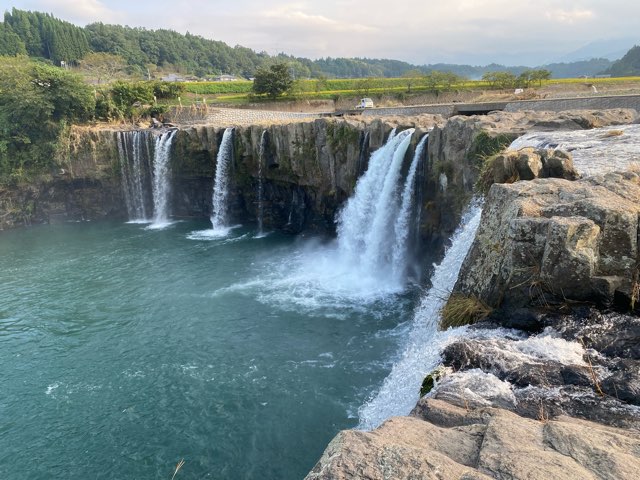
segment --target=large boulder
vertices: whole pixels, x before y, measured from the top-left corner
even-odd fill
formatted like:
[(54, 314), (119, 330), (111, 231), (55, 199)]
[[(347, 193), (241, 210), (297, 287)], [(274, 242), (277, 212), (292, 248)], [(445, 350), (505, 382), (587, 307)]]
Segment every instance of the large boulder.
[(494, 183), (512, 183), (519, 180), (532, 180), (538, 178), (561, 178), (569, 180), (578, 179), (579, 175), (573, 164), (572, 156), (568, 153), (559, 150), (549, 149), (537, 149), (529, 147), (518, 150), (507, 150), (486, 159), (480, 181), (480, 187), (484, 192)]
[(573, 182), (559, 179), (541, 179), (511, 184), (494, 184), (490, 189), (476, 238), (462, 268), (455, 289), (458, 293), (476, 297), (493, 307), (504, 306), (511, 308), (568, 300), (592, 300), (604, 305), (612, 304), (616, 298), (626, 298), (630, 304), (638, 286), (638, 217), (640, 213), (640, 175), (632, 171), (611, 173)]

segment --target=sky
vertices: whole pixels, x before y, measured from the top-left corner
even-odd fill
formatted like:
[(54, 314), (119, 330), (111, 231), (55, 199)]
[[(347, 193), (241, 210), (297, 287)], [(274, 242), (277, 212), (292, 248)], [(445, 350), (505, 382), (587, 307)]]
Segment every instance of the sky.
[(152, 29), (167, 28), (183, 33), (187, 32), (234, 45), (240, 45), (271, 54), (282, 52), (314, 59), (324, 57), (352, 57), (391, 58), (421, 64), (444, 62), (482, 65), (494, 62), (503, 64), (536, 66), (561, 59), (565, 55), (592, 42), (620, 38), (633, 38), (640, 45), (640, 1), (634, 0), (384, 0), (327, 0), (305, 1), (270, 0), (153, 0), (9, 0), (9, 5), (4, 7), (45, 12), (79, 25), (95, 22), (115, 23)]

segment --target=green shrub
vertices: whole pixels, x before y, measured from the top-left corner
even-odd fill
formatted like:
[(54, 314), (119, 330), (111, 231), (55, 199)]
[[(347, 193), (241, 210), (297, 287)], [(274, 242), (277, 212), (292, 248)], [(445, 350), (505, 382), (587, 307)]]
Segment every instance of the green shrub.
[(34, 173), (43, 173), (55, 165), (55, 153), (57, 140), (67, 123), (87, 121), (93, 117), (95, 109), (95, 101), (92, 89), (78, 76), (63, 69), (30, 60), (25, 57), (0, 57), (0, 177), (7, 179), (23, 178)]
[(187, 89), (185, 83), (175, 82), (154, 81), (150, 82), (153, 91), (153, 95), (158, 99), (174, 99), (179, 97), (185, 93)]

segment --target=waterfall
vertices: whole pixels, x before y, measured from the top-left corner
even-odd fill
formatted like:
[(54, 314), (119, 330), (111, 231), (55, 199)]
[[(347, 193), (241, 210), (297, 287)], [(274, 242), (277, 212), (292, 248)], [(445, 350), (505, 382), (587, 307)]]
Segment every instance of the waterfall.
[(415, 312), (408, 338), (408, 343), (377, 394), (359, 409), (360, 422), (358, 427), (362, 429), (371, 429), (376, 427), (390, 416), (407, 415), (415, 405), (419, 397), (420, 386), (424, 377), (439, 364), (441, 347), (453, 336), (461, 334), (465, 329), (450, 330), (442, 333), (437, 330), (441, 310), (454, 286), (463, 262), (473, 242), (481, 218), (481, 206), (474, 202), (464, 216), (462, 221), (452, 238), (451, 245), (440, 264), (436, 266), (431, 279), (432, 286), (421, 301)]
[[(358, 181), (354, 193), (338, 216), (338, 250), (345, 261), (353, 265), (363, 276), (387, 281), (391, 280), (394, 244), (396, 244), (396, 233), (395, 222), (398, 217), (400, 206), (399, 186), (401, 170), (405, 154), (409, 146), (414, 129), (408, 129), (397, 134), (393, 131), (385, 145), (372, 154), (367, 171)], [(396, 283), (396, 290), (401, 285)]]
[(421, 140), (417, 146), (406, 178), (402, 195), (399, 215), (397, 216), (394, 228), (395, 236), (395, 243), (393, 247), (392, 265), (393, 271), (393, 275), (396, 281), (401, 282), (406, 273), (406, 269), (408, 262), (408, 239), (411, 227), (410, 222), (411, 211), (412, 211), (415, 186), (415, 179), (418, 165), (423, 155), (428, 139), (428, 133)]
[(150, 228), (162, 228), (168, 225), (168, 202), (170, 190), (169, 165), (170, 150), (176, 130), (172, 130), (156, 137), (153, 161), (153, 180), (152, 187), (154, 210), (153, 222)]
[(223, 135), (217, 157), (217, 162), (212, 198), (212, 213), (211, 220), (213, 231), (228, 231), (227, 221), (227, 217), (229, 189), (229, 169), (233, 152), (233, 128), (227, 128)]
[(370, 137), (370, 132), (371, 131), (367, 130), (362, 137), (360, 144), (360, 150), (357, 165), (357, 175), (359, 176), (365, 171), (365, 167), (367, 162), (370, 151), (369, 147)]
[(149, 167), (149, 137), (146, 132), (139, 131), (117, 132), (117, 140), (121, 170), (122, 184), (129, 220), (133, 222), (148, 222), (147, 194), (148, 190), (147, 186)]
[(263, 172), (265, 160), (265, 153), (267, 145), (267, 131), (265, 130), (262, 132), (259, 150), (258, 165), (258, 180), (257, 205), (258, 238), (264, 236), (263, 226), (264, 210), (264, 185)]

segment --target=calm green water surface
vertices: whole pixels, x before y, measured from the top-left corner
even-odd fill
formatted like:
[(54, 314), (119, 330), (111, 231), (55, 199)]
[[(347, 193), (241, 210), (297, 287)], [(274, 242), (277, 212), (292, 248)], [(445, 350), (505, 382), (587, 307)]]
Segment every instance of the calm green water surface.
[(0, 479), (170, 478), (178, 460), (186, 460), (176, 479), (298, 479), (306, 475), (336, 431), (357, 425), (357, 410), (379, 386), (390, 368), (413, 303), (412, 295), (381, 294), (374, 298), (351, 297), (348, 291), (332, 292), (330, 270), (319, 284), (311, 267), (321, 247), (304, 240), (273, 234), (257, 240), (249, 230), (235, 229), (226, 239), (189, 239), (189, 233), (207, 225), (182, 222), (160, 231), (129, 224), (71, 224), (0, 233)]

